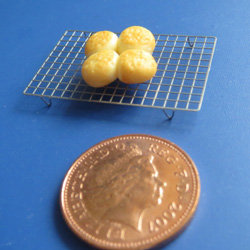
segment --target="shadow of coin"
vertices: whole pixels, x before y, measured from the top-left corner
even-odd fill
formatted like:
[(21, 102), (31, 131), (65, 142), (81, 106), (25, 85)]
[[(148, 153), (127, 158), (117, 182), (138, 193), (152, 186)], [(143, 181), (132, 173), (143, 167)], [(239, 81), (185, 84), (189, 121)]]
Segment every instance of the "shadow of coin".
[(98, 249), (91, 246), (79, 238), (70, 230), (65, 221), (62, 214), (60, 206), (60, 195), (58, 192), (58, 194), (55, 198), (54, 205), (53, 216), (55, 228), (61, 241), (69, 248), (67, 249), (82, 250), (96, 250)]

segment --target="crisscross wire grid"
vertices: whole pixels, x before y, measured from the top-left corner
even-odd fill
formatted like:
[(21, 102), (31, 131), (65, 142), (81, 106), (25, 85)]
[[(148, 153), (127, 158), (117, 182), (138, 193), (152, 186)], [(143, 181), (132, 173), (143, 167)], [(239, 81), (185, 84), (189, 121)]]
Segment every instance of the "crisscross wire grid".
[(81, 67), (85, 59), (84, 48), (87, 41), (93, 32), (67, 30), (64, 34), (24, 91), (24, 94), (52, 98), (57, 98), (83, 101), (109, 103), (127, 105), (176, 110), (198, 111), (201, 107), (204, 95), (207, 80), (216, 43), (216, 37), (174, 35), (155, 35), (156, 45), (153, 55), (158, 65), (158, 69), (156, 74), (150, 81), (139, 84), (124, 84), (118, 80), (103, 88), (94, 88), (89, 86), (82, 80), (81, 73)]

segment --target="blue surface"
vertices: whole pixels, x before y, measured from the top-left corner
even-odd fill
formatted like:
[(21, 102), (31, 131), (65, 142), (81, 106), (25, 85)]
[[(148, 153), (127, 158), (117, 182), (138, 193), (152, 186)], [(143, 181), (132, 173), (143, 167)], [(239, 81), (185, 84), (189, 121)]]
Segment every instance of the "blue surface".
[[(200, 250), (213, 249), (249, 249), (250, 241), (250, 167), (250, 99), (249, 95), (250, 69), (250, 17), (250, 2), (246, 0), (236, 1), (231, 0), (177, 1), (95, 1), (33, 1), (0, 1), (0, 140), (1, 144), (0, 157), (0, 249), (61, 249), (88, 249), (67, 227), (60, 214), (59, 203), (59, 194), (61, 183), (68, 168), (79, 155), (94, 144), (110, 137), (130, 133), (142, 133), (154, 135), (169, 139), (184, 149), (192, 158), (196, 164), (201, 178), (201, 195), (198, 210), (192, 222), (181, 236), (164, 248), (169, 250), (184, 249)], [(177, 112), (172, 122), (167, 122), (162, 111), (155, 109), (53, 100), (52, 108), (47, 108), (38, 97), (23, 96), (22, 92), (66, 29), (97, 31), (106, 29), (118, 32), (131, 25), (145, 26), (154, 33), (216, 36), (218, 40), (201, 112)]]

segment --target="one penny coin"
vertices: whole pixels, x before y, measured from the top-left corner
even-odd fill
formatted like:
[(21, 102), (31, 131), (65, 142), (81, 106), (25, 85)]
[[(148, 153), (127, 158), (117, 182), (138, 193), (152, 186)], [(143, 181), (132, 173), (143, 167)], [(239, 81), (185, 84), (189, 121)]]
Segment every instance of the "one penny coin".
[(73, 164), (67, 173), (61, 189), (61, 206), (63, 215), (69, 227), (82, 239), (93, 246), (103, 249), (143, 249), (152, 247), (170, 241), (183, 230), (192, 217), (197, 207), (200, 191), (199, 177), (195, 165), (189, 156), (180, 148), (171, 142), (158, 137), (140, 134), (134, 134), (115, 137), (101, 142), (87, 150)]

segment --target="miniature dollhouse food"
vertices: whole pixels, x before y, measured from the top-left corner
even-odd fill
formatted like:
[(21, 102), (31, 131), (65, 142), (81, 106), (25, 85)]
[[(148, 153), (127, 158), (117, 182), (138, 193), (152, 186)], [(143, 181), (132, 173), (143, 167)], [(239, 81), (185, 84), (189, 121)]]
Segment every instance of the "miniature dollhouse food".
[(117, 50), (118, 54), (120, 54), (124, 51), (130, 49), (139, 49), (144, 50), (152, 54), (154, 50), (155, 46), (155, 39), (152, 33), (147, 29), (143, 27), (139, 26), (131, 26), (124, 30), (121, 34), (118, 40), (118, 46)]
[(120, 57), (118, 63), (118, 76), (119, 80), (125, 83), (131, 84), (134, 83), (141, 83), (150, 80), (155, 74), (157, 70), (157, 64), (155, 60), (150, 53), (143, 50), (134, 49), (130, 49), (125, 51), (120, 54)]
[(117, 79), (117, 69), (119, 56), (115, 51), (111, 50), (103, 50), (101, 51), (96, 53), (87, 58), (85, 62), (83, 63), (81, 71), (82, 76), (85, 82), (89, 85), (96, 88), (105, 86)]
[(88, 40), (85, 47), (85, 53), (86, 57), (88, 57), (93, 54), (100, 51), (108, 49), (111, 50), (117, 51), (117, 48), (118, 38), (116, 34), (112, 32), (108, 31), (99, 31), (91, 36)]

